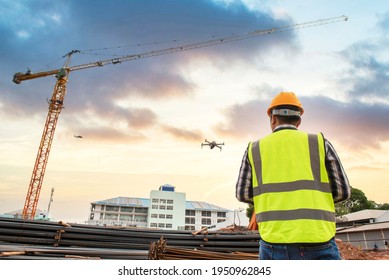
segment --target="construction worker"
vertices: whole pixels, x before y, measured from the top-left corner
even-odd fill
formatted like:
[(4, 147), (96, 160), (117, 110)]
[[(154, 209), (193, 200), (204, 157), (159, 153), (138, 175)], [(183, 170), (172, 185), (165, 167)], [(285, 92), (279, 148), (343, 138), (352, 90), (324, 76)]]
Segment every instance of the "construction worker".
[(238, 200), (245, 203), (254, 204), (254, 210), (260, 236), (259, 259), (263, 260), (280, 259), (291, 259), (295, 260), (310, 259), (342, 259), (334, 238), (336, 233), (335, 214), (335, 203), (343, 201), (349, 198), (351, 193), (349, 182), (341, 163), (332, 145), (321, 133), (309, 134), (298, 130), (304, 110), (297, 96), (291, 92), (282, 92), (275, 96), (267, 110), (270, 122), (272, 133), (255, 142), (250, 142), (244, 154), (236, 187), (236, 196)]

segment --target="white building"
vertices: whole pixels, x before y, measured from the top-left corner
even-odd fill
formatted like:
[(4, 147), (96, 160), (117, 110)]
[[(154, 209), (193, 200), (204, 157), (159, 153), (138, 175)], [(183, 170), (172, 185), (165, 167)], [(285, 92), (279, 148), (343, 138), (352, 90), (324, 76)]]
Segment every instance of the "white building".
[(91, 204), (89, 219), (88, 218), (87, 224), (93, 225), (110, 226), (142, 227), (147, 227), (147, 219), (149, 204), (149, 199), (140, 198), (122, 197), (117, 197), (115, 198), (93, 202)]
[(90, 214), (87, 223), (91, 225), (112, 226), (137, 227), (162, 229), (185, 230), (198, 230), (204, 227), (211, 228), (220, 228), (219, 225), (234, 224), (235, 215), (234, 211), (204, 202), (194, 201), (186, 201), (186, 193), (176, 192), (174, 186), (167, 184), (160, 186), (159, 190), (152, 190), (150, 193), (150, 198), (142, 198), (120, 197), (94, 202), (91, 203)]
[(162, 185), (157, 192), (157, 190), (152, 190), (150, 193), (150, 198), (151, 204), (148, 211), (148, 228), (168, 229), (185, 230), (185, 211), (186, 195), (185, 193), (175, 192), (175, 187), (170, 185)]

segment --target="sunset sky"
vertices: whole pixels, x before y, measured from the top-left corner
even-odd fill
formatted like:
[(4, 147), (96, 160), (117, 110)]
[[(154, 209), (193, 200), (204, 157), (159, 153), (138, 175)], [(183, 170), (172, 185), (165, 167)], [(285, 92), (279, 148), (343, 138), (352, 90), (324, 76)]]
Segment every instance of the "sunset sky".
[[(55, 189), (50, 212), (54, 219), (81, 223), (87, 220), (91, 202), (121, 196), (148, 198), (151, 191), (164, 184), (174, 185), (177, 191), (186, 193), (187, 200), (205, 201), (229, 209), (247, 208), (235, 199), (235, 186), (243, 154), (248, 142), (267, 135), (270, 131), (266, 110), (273, 96), (281, 91), (293, 91), (298, 95), (305, 109), (300, 129), (312, 133), (321, 132), (334, 146), (348, 175), (351, 186), (363, 191), (369, 199), (379, 203), (389, 203), (389, 3), (383, 0), (371, 1), (319, 1), (193, 0), (142, 0), (48, 1), (0, 0), (0, 144), (0, 213), (22, 209), (26, 196), (48, 110), (48, 103), (56, 81), (54, 76), (25, 81), (18, 85), (11, 81), (15, 72), (39, 72), (61, 68), (69, 51), (81, 50), (72, 56), (71, 66), (173, 47), (183, 46), (258, 30), (274, 28), (347, 15), (349, 20), (251, 38), (234, 42), (71, 72), (63, 109), (59, 118), (38, 205), (38, 209), (47, 210), (51, 188)], [(226, 142), (221, 151), (200, 146), (204, 139)], [(73, 136), (82, 135), (82, 139)]]

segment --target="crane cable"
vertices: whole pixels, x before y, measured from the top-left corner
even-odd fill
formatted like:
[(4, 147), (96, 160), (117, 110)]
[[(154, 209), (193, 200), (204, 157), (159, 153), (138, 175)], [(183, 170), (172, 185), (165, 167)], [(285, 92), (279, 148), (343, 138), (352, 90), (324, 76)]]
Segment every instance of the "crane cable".
[(99, 67), (109, 64), (117, 64), (122, 62), (156, 56), (183, 51), (200, 48), (243, 40), (249, 39), (258, 36), (289, 31), (295, 29), (299, 29), (306, 28), (343, 21), (347, 21), (348, 17), (343, 15), (343, 16), (326, 19), (312, 21), (300, 24), (296, 24), (284, 26), (278, 28), (274, 28), (263, 30), (257, 30), (242, 34), (238, 35), (233, 35), (228, 37), (216, 39), (212, 39), (207, 41), (175, 47), (172, 47), (164, 49), (137, 54), (126, 55), (120, 58), (116, 58), (107, 60), (103, 60), (95, 62), (70, 67), (68, 71), (74, 71), (98, 66)]

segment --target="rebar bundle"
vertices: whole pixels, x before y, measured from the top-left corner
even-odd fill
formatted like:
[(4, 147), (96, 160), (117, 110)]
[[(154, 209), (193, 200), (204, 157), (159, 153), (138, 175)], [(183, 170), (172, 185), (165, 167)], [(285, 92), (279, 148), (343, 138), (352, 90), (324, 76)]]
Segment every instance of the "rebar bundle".
[(218, 231), (210, 232), (202, 230), (196, 232), (173, 230), (160, 230), (145, 228), (127, 228), (95, 226), (47, 221), (37, 221), (8, 218), (0, 218), (0, 259), (35, 259), (70, 258), (128, 259), (149, 259), (152, 244), (163, 238), (169, 245), (165, 251), (164, 259), (168, 258), (167, 252), (174, 249), (181, 250), (182, 254), (181, 258), (193, 259), (199, 258), (202, 252), (204, 258), (216, 258), (218, 253), (232, 254), (236, 252), (254, 254), (258, 254), (259, 235), (255, 232), (244, 232)]
[(258, 253), (231, 252), (211, 252), (203, 250), (193, 249), (188, 249), (168, 246), (165, 239), (161, 238), (160, 240), (151, 244), (148, 257), (151, 260), (251, 260), (258, 260)]

